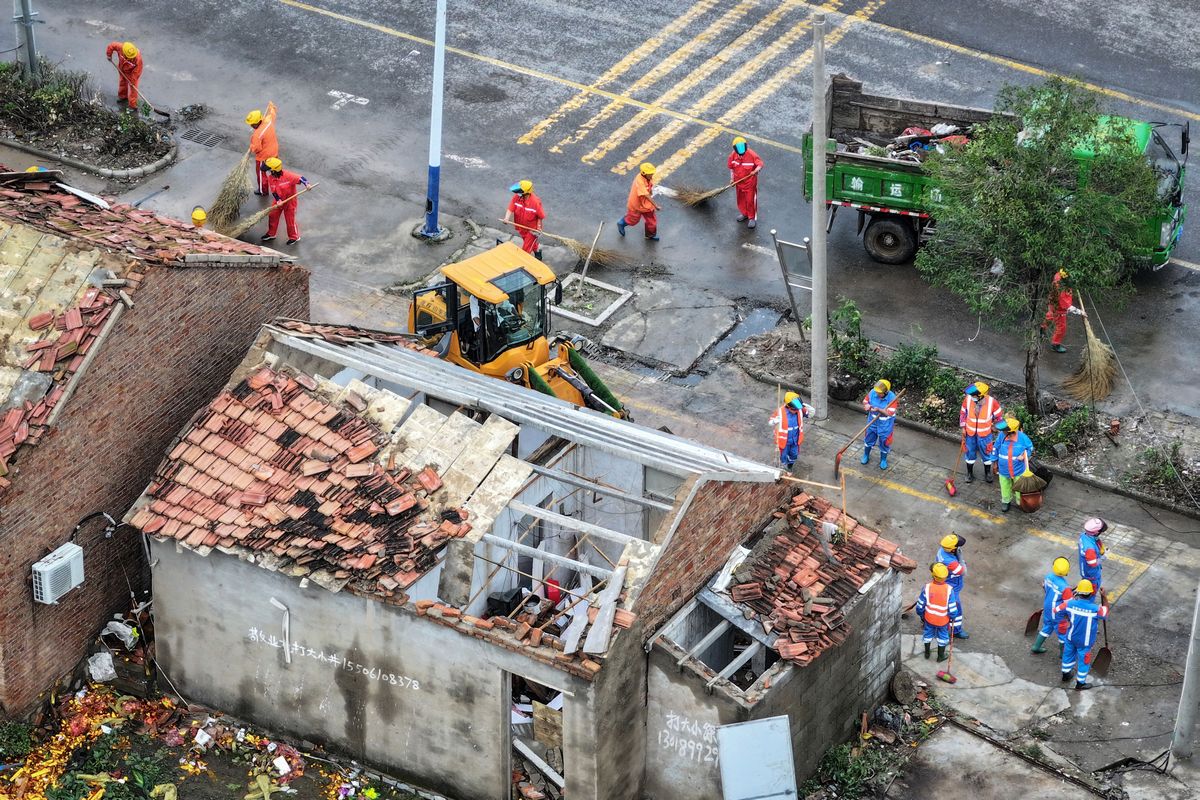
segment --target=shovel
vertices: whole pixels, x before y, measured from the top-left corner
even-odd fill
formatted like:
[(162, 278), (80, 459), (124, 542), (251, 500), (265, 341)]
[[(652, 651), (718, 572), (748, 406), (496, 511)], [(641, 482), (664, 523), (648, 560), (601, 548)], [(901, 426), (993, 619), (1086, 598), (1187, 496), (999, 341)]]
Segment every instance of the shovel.
[(1025, 637), (1031, 636), (1041, 628), (1041, 620), (1043, 612), (1040, 608), (1032, 614), (1027, 621), (1024, 632)]
[[(1095, 658), (1092, 663), (1091, 671), (1101, 677), (1105, 677), (1107, 674), (1112, 661), (1112, 652), (1109, 646), (1109, 642), (1107, 632), (1107, 617), (1102, 620), (1102, 626), (1104, 638), (1104, 645), (1097, 653)], [(1106, 595), (1102, 592), (1102, 601), (1107, 606), (1107, 600)]]

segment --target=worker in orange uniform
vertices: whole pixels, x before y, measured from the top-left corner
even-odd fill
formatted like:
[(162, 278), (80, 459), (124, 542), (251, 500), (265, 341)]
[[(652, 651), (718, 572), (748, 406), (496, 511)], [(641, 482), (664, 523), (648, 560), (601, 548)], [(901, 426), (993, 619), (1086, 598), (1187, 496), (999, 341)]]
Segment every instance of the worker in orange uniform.
[(646, 162), (640, 165), (638, 174), (633, 180), (627, 202), (627, 215), (617, 222), (618, 232), (624, 238), (627, 225), (635, 225), (644, 218), (645, 239), (658, 242), (656, 213), (659, 208), (652, 198), (653, 188), (653, 180), (656, 170), (653, 164)]
[(266, 160), (280, 156), (275, 122), (277, 110), (273, 102), (268, 101), (265, 115), (260, 109), (254, 109), (246, 115), (245, 122), (253, 129), (249, 146), (255, 160), (255, 195), (264, 196), (268, 193), (268, 169), (265, 164)]
[(1045, 319), (1041, 327), (1044, 333), (1047, 325), (1052, 322), (1054, 327), (1051, 339), (1051, 350), (1062, 354), (1068, 350), (1062, 343), (1067, 329), (1067, 317), (1068, 313), (1087, 317), (1086, 313), (1080, 308), (1074, 305), (1073, 291), (1067, 282), (1069, 278), (1068, 271), (1061, 269), (1056, 273), (1052, 282), (1049, 306)]
[(967, 468), (967, 483), (974, 482), (974, 465), (978, 457), (982, 457), (985, 482), (992, 483), (992, 465), (998, 460), (994, 442), (994, 427), (1004, 416), (1000, 403), (988, 394), (989, 386), (980, 380), (966, 387), (960, 411), (960, 427), (963, 433), (964, 457)]
[(763, 162), (760, 156), (748, 146), (745, 138), (738, 136), (733, 139), (732, 144), (733, 149), (729, 156), (727, 164), (730, 171), (730, 182), (734, 184), (738, 213), (737, 222), (747, 221), (747, 228), (754, 229), (757, 224), (757, 197), (758, 173), (763, 169)]
[(513, 224), (522, 237), (522, 249), (540, 260), (542, 256), (538, 233), (541, 229), (545, 214), (541, 201), (533, 192), (533, 183), (528, 180), (521, 180), (509, 188), (513, 195), (508, 206), (504, 219), (506, 223)]
[(298, 200), (296, 196), (301, 188), (309, 186), (307, 178), (283, 169), (281, 160), (277, 157), (267, 159), (265, 163), (269, 171), (269, 190), (275, 202), (269, 214), (267, 233), (261, 237), (261, 241), (268, 242), (275, 240), (281, 214), (286, 219), (288, 237), (287, 244), (292, 245), (300, 241), (300, 234), (295, 216)]
[(138, 84), (143, 68), (143, 61), (138, 48), (131, 42), (111, 42), (106, 49), (106, 58), (111, 61), (115, 52), (119, 56), (116, 65), (120, 75), (117, 98), (118, 102), (123, 101), (127, 102), (128, 108), (135, 111), (139, 108)]
[(931, 565), (931, 575), (932, 581), (924, 586), (915, 605), (917, 614), (924, 624), (922, 638), (925, 658), (929, 659), (931, 655), (931, 645), (936, 637), (937, 643), (937, 662), (947, 661), (946, 648), (950, 642), (953, 627), (955, 636), (962, 638), (962, 626), (963, 622), (957, 591), (947, 583), (949, 571), (945, 564), (936, 562)]

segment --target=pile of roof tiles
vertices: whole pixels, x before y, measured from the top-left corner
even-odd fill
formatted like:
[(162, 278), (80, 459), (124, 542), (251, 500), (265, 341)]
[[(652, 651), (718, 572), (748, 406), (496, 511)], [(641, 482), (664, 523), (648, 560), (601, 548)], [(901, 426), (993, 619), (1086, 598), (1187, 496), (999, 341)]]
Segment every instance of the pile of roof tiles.
[(205, 555), (213, 546), (238, 555), (262, 555), (261, 564), (293, 576), (311, 575), (320, 584), (401, 603), (408, 601), (402, 592), (435, 564), (435, 552), (449, 539), (465, 535), (471, 527), (463, 508), (427, 514), (428, 498), (442, 487), (440, 476), (430, 467), (415, 473), (378, 462), (379, 447), (388, 437), (361, 416), (367, 402), (350, 391), (340, 404), (319, 395), (314, 378), (263, 368), (219, 395), (197, 415), (160, 466), (145, 496), (150, 499), (130, 520), (135, 528), (160, 538), (173, 538)]
[[(823, 499), (802, 492), (778, 515), (786, 521), (773, 536), (769, 532), (754, 547), (750, 555), (735, 569), (730, 592), (733, 600), (749, 609), (759, 619), (767, 631), (779, 634), (774, 646), (781, 657), (805, 667), (824, 652), (841, 644), (851, 632), (841, 611), (877, 569), (893, 567), (907, 573), (916, 567), (916, 562), (898, 552), (898, 546), (862, 525)], [(823, 523), (831, 523), (837, 532), (828, 545), (834, 560), (827, 558), (822, 531)]]
[(263, 248), (196, 227), (189, 223), (123, 204), (114, 204), (107, 210), (95, 206), (69, 193), (58, 190), (55, 184), (45, 181), (25, 182), (10, 182), (0, 188), (0, 216), (37, 227), (49, 229), (68, 237), (88, 240), (105, 249), (125, 252), (140, 259), (161, 263), (182, 263), (185, 255), (198, 253), (256, 255), (267, 254)]
[(313, 323), (287, 319), (280, 319), (273, 322), (274, 326), (305, 338), (320, 339), (337, 345), (370, 342), (402, 345), (406, 348), (436, 356), (434, 352), (423, 346), (413, 334), (396, 334), (344, 325)]
[(77, 305), (59, 314), (49, 311), (32, 316), (27, 322), (32, 330), (44, 332), (42, 338), (26, 347), (29, 357), (22, 368), (50, 374), (54, 385), (44, 396), (35, 402), (27, 400), (21, 405), (7, 411), (0, 421), (0, 493), (11, 485), (7, 477), (9, 460), (23, 444), (35, 445), (45, 432), (47, 419), (65, 393), (65, 383), (82, 365), (89, 350), (100, 334), (106, 320), (110, 317), (117, 295), (105, 290), (92, 287), (85, 292)]

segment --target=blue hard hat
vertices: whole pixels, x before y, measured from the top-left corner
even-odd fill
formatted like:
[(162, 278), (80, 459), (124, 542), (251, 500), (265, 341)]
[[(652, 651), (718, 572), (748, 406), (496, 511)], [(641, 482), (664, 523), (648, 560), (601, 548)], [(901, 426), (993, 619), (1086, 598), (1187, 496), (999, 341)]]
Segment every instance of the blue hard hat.
[(976, 384), (972, 383), (963, 390), (966, 395), (974, 395), (979, 394), (979, 390)]

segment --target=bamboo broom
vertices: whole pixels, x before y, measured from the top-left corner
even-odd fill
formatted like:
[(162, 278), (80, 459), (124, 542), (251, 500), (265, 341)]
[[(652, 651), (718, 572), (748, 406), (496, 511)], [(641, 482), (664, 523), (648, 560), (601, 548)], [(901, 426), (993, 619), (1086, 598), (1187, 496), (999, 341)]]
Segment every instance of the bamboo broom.
[(754, 173), (715, 189), (702, 189), (698, 187), (685, 185), (674, 189), (671, 196), (690, 207), (695, 207), (701, 205), (714, 198), (758, 173)]
[(619, 268), (631, 266), (634, 262), (630, 257), (619, 251), (603, 248), (597, 248), (593, 251), (591, 245), (578, 240), (511, 222), (500, 220), (519, 229), (532, 231), (541, 236), (556, 240), (565, 246), (580, 260), (586, 259), (591, 251), (591, 263), (607, 268)]
[[(1079, 364), (1074, 373), (1063, 381), (1063, 386), (1070, 395), (1079, 401), (1093, 404), (1108, 397), (1115, 385), (1117, 372), (1114, 352), (1110, 346), (1095, 335), (1089, 318), (1085, 316), (1083, 320), (1086, 333), (1086, 344)], [(1085, 310), (1080, 297), (1079, 303), (1081, 310)]]
[(263, 209), (225, 229), (217, 231), (232, 238), (237, 238), (266, 218), (276, 206), (281, 206), (293, 200), (302, 194), (317, 187), (319, 183), (314, 183), (302, 189), (286, 199)]
[(250, 191), (247, 176), (247, 170), (251, 156), (251, 151), (247, 149), (236, 167), (226, 176), (216, 197), (207, 212), (209, 223), (215, 230), (222, 231), (230, 228), (236, 223), (242, 206), (249, 196)]

